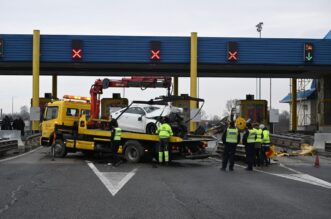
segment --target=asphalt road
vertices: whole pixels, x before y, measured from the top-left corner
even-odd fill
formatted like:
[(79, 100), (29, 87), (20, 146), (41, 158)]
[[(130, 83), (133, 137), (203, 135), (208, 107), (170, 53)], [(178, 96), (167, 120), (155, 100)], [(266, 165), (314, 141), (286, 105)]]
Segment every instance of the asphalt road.
[[(174, 162), (171, 166), (161, 166), (154, 168), (149, 163), (133, 164), (124, 163), (117, 168), (93, 159), (88, 162), (86, 158), (79, 154), (72, 154), (65, 158), (51, 161), (47, 148), (41, 148), (31, 153), (12, 160), (0, 161), (0, 218), (148, 218), (316, 218), (330, 218), (331, 212), (331, 159), (321, 159), (321, 168), (313, 168), (313, 158), (281, 158), (279, 162), (286, 166), (277, 164), (251, 172), (245, 171), (243, 167), (237, 165), (234, 172), (223, 172), (219, 170), (220, 161), (214, 158), (194, 161), (187, 160)], [(313, 179), (308, 183), (292, 179), (293, 174), (314, 177), (324, 181), (320, 182)]]

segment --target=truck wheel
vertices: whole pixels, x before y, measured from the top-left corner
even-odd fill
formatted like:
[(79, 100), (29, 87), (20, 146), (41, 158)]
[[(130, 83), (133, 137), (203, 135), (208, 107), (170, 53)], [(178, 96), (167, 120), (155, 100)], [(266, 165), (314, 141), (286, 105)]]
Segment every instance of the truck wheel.
[(143, 155), (144, 151), (142, 146), (141, 145), (138, 141), (130, 140), (131, 141), (127, 141), (124, 145), (125, 151), (125, 159), (129, 162), (134, 163), (138, 163)]
[(55, 151), (55, 155), (56, 157), (60, 157), (62, 158), (66, 156), (67, 155), (67, 151), (64, 143), (62, 140), (56, 140), (55, 143), (54, 147)]

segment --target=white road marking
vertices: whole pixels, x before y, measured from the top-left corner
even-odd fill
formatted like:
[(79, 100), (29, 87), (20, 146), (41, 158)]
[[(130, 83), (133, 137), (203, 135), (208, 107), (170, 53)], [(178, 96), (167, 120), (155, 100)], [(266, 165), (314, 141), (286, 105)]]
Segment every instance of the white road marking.
[(3, 162), (15, 159), (21, 157), (25, 155), (27, 155), (36, 151), (42, 148), (40, 145), (39, 147), (35, 149), (30, 151), (23, 154), (12, 157), (11, 157), (4, 159), (0, 160), (0, 163)]
[[(313, 176), (301, 172), (288, 167), (282, 164), (279, 164), (279, 166), (284, 168), (290, 171), (296, 173), (294, 174), (284, 174), (272, 173), (256, 169), (254, 169), (254, 171), (263, 173), (267, 174), (284, 178), (298, 181), (314, 185), (323, 187), (329, 189), (331, 189), (331, 183), (328, 182)], [(234, 165), (244, 168), (245, 168), (245, 166), (237, 164)], [(210, 158), (218, 161), (222, 161), (222, 160), (215, 158)]]
[(135, 174), (137, 170), (137, 168), (134, 169), (130, 172), (100, 172), (95, 166), (92, 162), (86, 161), (88, 165), (92, 170), (98, 177), (112, 195), (113, 196), (115, 196), (121, 189)]

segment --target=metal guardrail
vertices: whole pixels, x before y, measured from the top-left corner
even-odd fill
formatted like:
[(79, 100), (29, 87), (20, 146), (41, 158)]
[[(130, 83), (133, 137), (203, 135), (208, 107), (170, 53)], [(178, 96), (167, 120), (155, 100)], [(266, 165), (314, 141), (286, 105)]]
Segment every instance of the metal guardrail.
[[(235, 156), (242, 157), (246, 157), (245, 148), (245, 146), (240, 144), (238, 145), (237, 146)], [(224, 150), (224, 146), (222, 142), (218, 142), (217, 144), (217, 148), (216, 153), (221, 154), (223, 154)]]
[(297, 133), (282, 133), (280, 134), (270, 134), (271, 142), (272, 144), (277, 146), (279, 147), (283, 147), (295, 150), (299, 150), (302, 144), (306, 144), (313, 145), (314, 140), (313, 136), (309, 135), (305, 135)]
[(16, 140), (0, 139), (0, 156), (4, 155), (7, 152), (11, 150), (18, 149), (18, 141)]

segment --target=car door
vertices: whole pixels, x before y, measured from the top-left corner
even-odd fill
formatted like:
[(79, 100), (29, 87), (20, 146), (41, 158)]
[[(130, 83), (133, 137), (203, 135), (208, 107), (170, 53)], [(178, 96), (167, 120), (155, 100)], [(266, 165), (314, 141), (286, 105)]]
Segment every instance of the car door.
[(138, 120), (138, 116), (136, 110), (137, 107), (131, 107), (125, 111), (118, 119), (118, 121), (119, 127), (120, 127), (124, 130), (128, 131), (132, 131), (135, 132), (135, 126), (137, 122), (136, 121)]
[(119, 120), (120, 124), (120, 127), (124, 130), (126, 130), (136, 132), (143, 132), (142, 129), (143, 129), (142, 114), (144, 114), (144, 111), (139, 107), (131, 107), (121, 116), (123, 117)]

